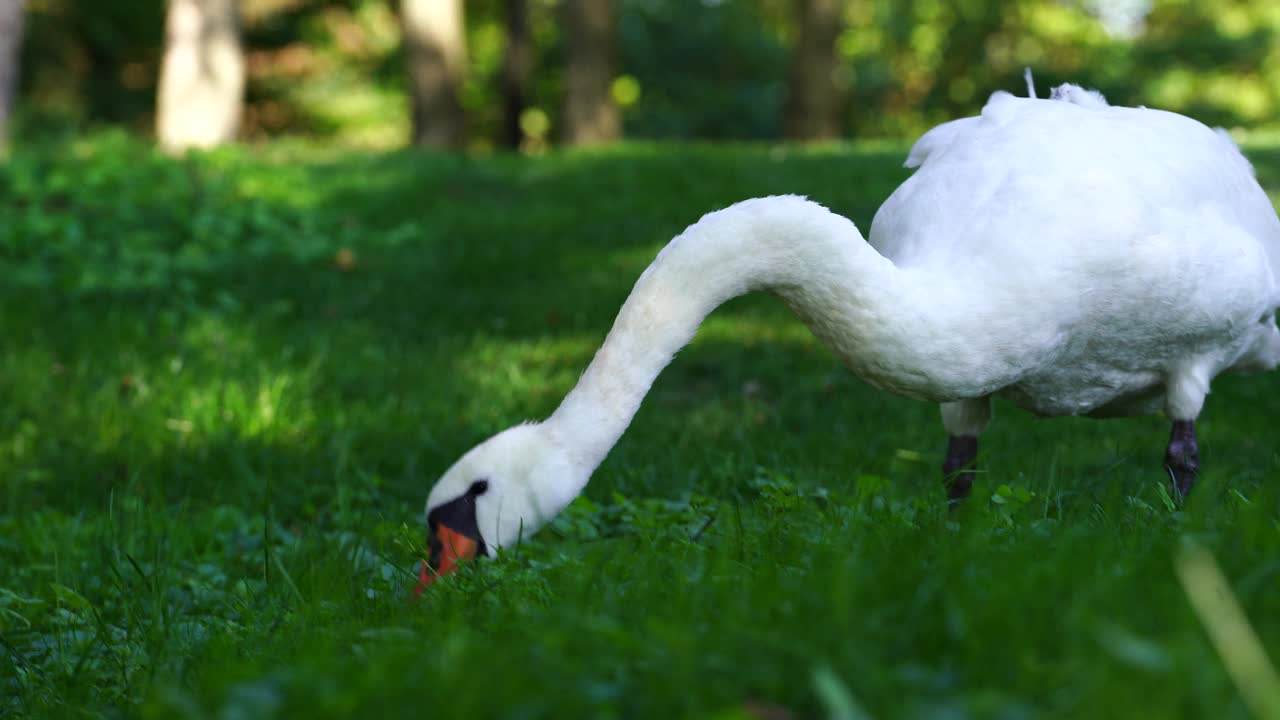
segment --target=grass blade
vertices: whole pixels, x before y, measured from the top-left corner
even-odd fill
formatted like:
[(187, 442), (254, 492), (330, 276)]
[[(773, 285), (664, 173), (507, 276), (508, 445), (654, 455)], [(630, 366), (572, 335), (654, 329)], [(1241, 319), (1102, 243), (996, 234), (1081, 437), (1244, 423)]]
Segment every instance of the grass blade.
[(1176, 568), (1182, 585), (1233, 681), (1255, 716), (1267, 720), (1280, 719), (1280, 681), (1257, 636), (1235, 598), (1225, 577), (1211, 553), (1199, 545), (1187, 544), (1177, 559)]

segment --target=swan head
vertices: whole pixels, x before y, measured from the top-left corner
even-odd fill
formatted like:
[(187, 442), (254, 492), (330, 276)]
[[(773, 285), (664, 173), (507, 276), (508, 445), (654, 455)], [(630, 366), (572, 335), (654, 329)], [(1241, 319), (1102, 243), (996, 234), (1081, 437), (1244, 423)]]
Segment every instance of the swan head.
[(451, 466), (437, 482), (430, 493), (426, 505), (429, 558), (421, 569), (418, 593), (438, 577), (453, 571), (461, 560), (487, 555), (530, 536), (571, 502), (585, 485), (590, 473), (575, 464), (555, 434), (544, 424), (526, 424), (510, 428), (477, 445)]

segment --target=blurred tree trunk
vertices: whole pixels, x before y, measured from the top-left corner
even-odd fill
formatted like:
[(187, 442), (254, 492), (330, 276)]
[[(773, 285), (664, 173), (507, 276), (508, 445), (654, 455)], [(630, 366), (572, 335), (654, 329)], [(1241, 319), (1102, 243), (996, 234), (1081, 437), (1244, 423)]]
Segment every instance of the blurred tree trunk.
[(446, 148), (461, 147), (464, 137), (464, 116), (459, 97), (465, 69), (466, 48), (462, 0), (401, 0), (401, 20), (412, 104), (412, 139), (415, 144)]
[(532, 71), (533, 55), (527, 0), (505, 0), (507, 40), (503, 61), (502, 78), (503, 113), (503, 143), (512, 148), (519, 148), (524, 134), (520, 124), (520, 118), (527, 105), (529, 79)]
[(621, 135), (620, 112), (612, 97), (612, 85), (615, 69), (616, 23), (613, 0), (565, 0), (564, 5), (567, 54), (564, 83), (563, 117), (564, 141), (569, 144), (581, 145), (603, 143), (618, 139)]
[(6, 153), (9, 142), (9, 124), (16, 96), (19, 75), (18, 71), (19, 53), (22, 38), (25, 0), (0, 0), (0, 157)]
[(166, 23), (166, 42), (159, 79), (156, 126), (159, 143), (166, 151), (177, 152), (193, 147), (210, 147), (233, 141), (238, 133), (242, 111), (245, 82), (245, 61), (240, 35), (239, 0), (169, 0)]
[(793, 0), (797, 37), (791, 53), (786, 104), (784, 110), (784, 132), (788, 138), (800, 140), (815, 140), (835, 138), (841, 135), (844, 88), (838, 80), (839, 62), (836, 50), (836, 41), (844, 26), (845, 0)]

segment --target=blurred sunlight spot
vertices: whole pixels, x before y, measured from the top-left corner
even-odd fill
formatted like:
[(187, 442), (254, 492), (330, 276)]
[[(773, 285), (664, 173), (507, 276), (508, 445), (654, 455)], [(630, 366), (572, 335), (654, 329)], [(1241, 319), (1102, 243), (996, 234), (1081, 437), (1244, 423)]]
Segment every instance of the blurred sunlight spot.
[(847, 59), (872, 55), (881, 49), (884, 34), (874, 27), (862, 26), (847, 29), (841, 33), (837, 40), (837, 50), (840, 56)]
[(1154, 100), (1153, 105), (1164, 107), (1173, 107), (1185, 105), (1189, 102), (1194, 92), (1195, 77), (1188, 69), (1173, 69), (1155, 81), (1151, 90), (1151, 94)]
[(286, 91), (286, 105), (292, 104), (307, 123), (329, 134), (332, 142), (352, 147), (375, 149), (391, 149), (399, 146), (410, 132), (409, 101), (404, 92), (380, 83), (370, 83), (358, 69), (338, 63), (303, 82), (291, 83)]
[(1219, 74), (1202, 79), (1204, 86), (1203, 95), (1209, 100), (1229, 108), (1249, 120), (1260, 120), (1270, 112), (1270, 105), (1267, 91), (1258, 76), (1244, 77), (1225, 74)]
[(550, 120), (546, 112), (540, 108), (532, 107), (525, 110), (520, 114), (519, 123), (521, 128), (525, 135), (534, 140), (545, 140), (550, 127)]
[(1247, 7), (1237, 7), (1226, 5), (1221, 8), (1217, 21), (1218, 28), (1225, 36), (1236, 39), (1243, 38), (1255, 29), (1255, 24)]
[(618, 105), (625, 108), (634, 104), (638, 101), (641, 95), (641, 87), (638, 79), (631, 75), (623, 75), (616, 78), (613, 82), (611, 88), (612, 95)]
[(502, 25), (497, 22), (485, 22), (480, 24), (469, 35), (467, 41), (471, 45), (470, 54), (486, 57), (497, 57), (502, 53), (506, 40), (506, 34)]
[(913, 29), (910, 36), (910, 46), (918, 53), (926, 57), (934, 57), (941, 47), (942, 37), (942, 32), (941, 28), (926, 24), (920, 24)]
[(1077, 8), (1058, 5), (1041, 4), (1028, 9), (1027, 23), (1034, 34), (1050, 41), (1069, 42), (1081, 34), (1081, 26), (1093, 24), (1091, 20)]

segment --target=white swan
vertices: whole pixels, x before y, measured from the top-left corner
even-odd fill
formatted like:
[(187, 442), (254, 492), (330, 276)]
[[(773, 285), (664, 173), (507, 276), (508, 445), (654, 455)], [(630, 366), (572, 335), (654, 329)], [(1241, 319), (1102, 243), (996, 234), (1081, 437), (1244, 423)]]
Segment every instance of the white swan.
[(426, 501), (432, 557), (422, 570), (423, 586), (462, 558), (505, 546), (533, 533), (577, 496), (628, 425), (655, 378), (715, 307), (736, 296), (759, 289), (777, 294), (848, 367), (873, 385), (905, 396), (941, 402), (943, 423), (951, 438), (944, 467), (953, 501), (969, 493), (978, 435), (990, 421), (990, 396), (999, 393), (1038, 415), (1125, 415), (1164, 410), (1174, 424), (1165, 460), (1176, 493), (1187, 493), (1199, 467), (1193, 429), (1213, 377), (1226, 370), (1261, 371), (1280, 363), (1280, 335), (1274, 318), (1280, 299), (1280, 221), (1243, 155), (1226, 134), (1171, 112), (1108, 106), (1099, 94), (1067, 84), (1045, 100), (995, 93), (978, 116), (949, 122), (925, 134), (911, 149), (907, 165), (920, 168), (879, 208), (867, 243), (850, 221), (798, 196), (747, 200), (703, 217), (668, 244), (638, 280), (601, 348), (574, 388), (547, 421), (510, 428), (475, 447), (445, 472)]

